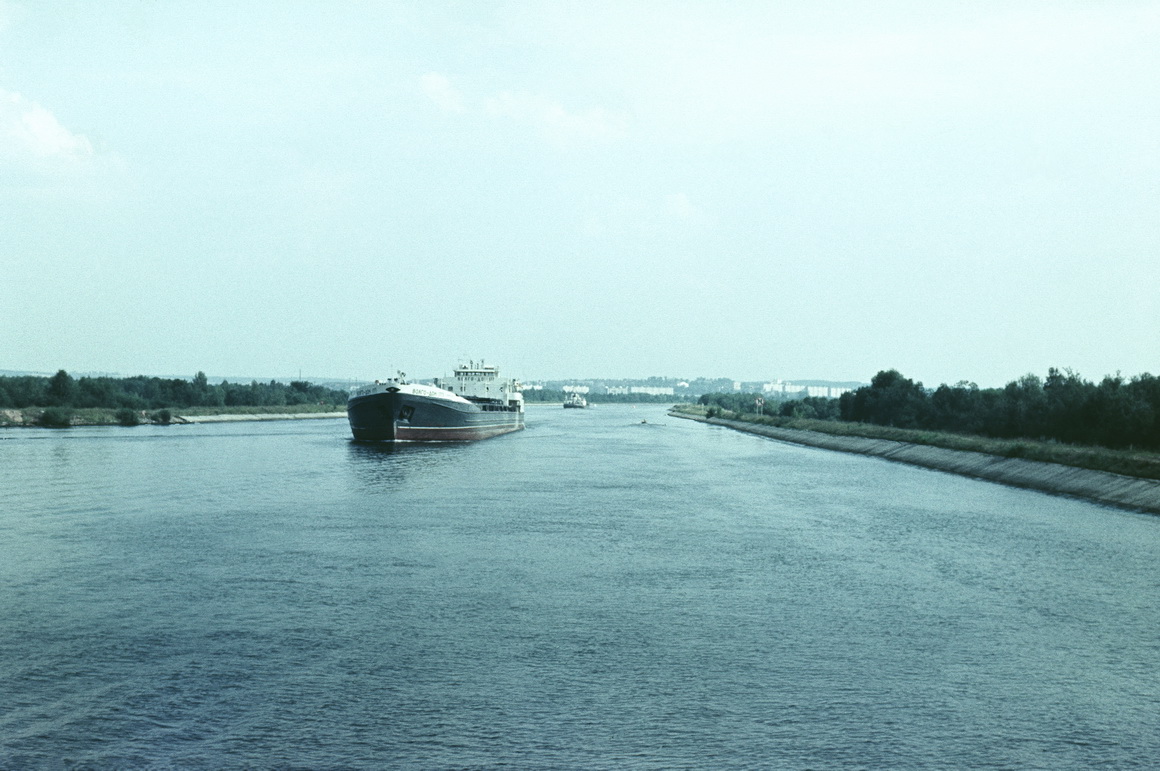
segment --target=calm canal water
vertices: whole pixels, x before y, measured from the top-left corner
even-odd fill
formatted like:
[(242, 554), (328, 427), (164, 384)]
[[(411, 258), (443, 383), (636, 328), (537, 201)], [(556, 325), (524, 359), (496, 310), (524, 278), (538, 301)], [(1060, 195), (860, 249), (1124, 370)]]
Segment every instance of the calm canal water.
[(599, 406), (587, 411), (532, 407), (526, 431), (475, 444), (416, 447), (396, 451), (352, 443), (342, 420), (0, 432), (0, 768), (943, 768), (1145, 768), (1160, 764), (1160, 519), (882, 461), (790, 445), (665, 416), (662, 407)]

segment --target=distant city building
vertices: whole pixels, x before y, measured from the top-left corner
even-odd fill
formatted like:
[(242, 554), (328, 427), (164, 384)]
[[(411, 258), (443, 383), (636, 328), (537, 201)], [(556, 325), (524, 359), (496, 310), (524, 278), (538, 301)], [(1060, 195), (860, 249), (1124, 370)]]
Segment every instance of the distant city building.
[(853, 389), (847, 387), (816, 385), (796, 384), (792, 382), (778, 380), (762, 385), (762, 392), (785, 398), (800, 398), (804, 392), (805, 396), (827, 398), (838, 398), (844, 393), (849, 392)]
[(627, 395), (631, 394), (654, 395), (665, 395), (669, 396), (674, 395), (675, 389), (671, 386), (608, 386), (605, 392), (610, 395)]
[(686, 380), (663, 377), (609, 380), (599, 379), (555, 380), (541, 380), (524, 385), (525, 390), (553, 390), (585, 395), (619, 395), (678, 396), (683, 399), (694, 398), (707, 393), (759, 393), (778, 401), (798, 399), (808, 395), (833, 399), (861, 385), (853, 382), (835, 382), (820, 380), (805, 380), (797, 382), (778, 380), (768, 381), (740, 381), (729, 378), (697, 378)]
[(762, 389), (764, 393), (768, 393), (776, 395), (782, 395), (790, 393), (798, 393), (802, 388), (781, 380), (777, 380), (763, 385)]

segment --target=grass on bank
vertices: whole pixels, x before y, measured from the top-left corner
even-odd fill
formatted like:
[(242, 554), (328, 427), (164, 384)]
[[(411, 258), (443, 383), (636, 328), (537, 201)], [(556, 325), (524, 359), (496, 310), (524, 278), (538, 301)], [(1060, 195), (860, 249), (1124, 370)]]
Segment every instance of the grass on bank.
[(232, 415), (300, 414), (334, 413), (341, 412), (345, 413), (346, 405), (320, 404), (302, 404), (298, 405), (266, 406), (207, 406), (180, 408), (171, 408), (172, 413), (183, 416)]
[(208, 406), (181, 408), (166, 408), (154, 410), (133, 410), (125, 408), (103, 408), (33, 407), (18, 409), (0, 410), (0, 427), (25, 427), (64, 428), (75, 426), (119, 425), (126, 426), (177, 423), (179, 416), (294, 414), (309, 414), (343, 412), (345, 406), (310, 404), (297, 405), (267, 406)]
[(737, 413), (717, 407), (686, 404), (673, 406), (673, 412), (705, 417), (712, 411), (714, 417), (781, 428), (812, 431), (833, 435), (888, 440), (958, 450), (976, 452), (1011, 458), (1020, 458), (1115, 473), (1128, 476), (1160, 480), (1160, 454), (1130, 450), (1118, 450), (1100, 447), (1071, 445), (1056, 442), (1025, 439), (1002, 439), (924, 430), (904, 429), (871, 424)]

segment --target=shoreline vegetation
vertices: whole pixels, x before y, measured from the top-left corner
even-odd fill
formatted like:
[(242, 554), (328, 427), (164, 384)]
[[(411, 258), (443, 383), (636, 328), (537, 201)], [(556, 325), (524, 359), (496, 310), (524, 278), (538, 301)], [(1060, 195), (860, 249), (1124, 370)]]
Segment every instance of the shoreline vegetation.
[(705, 417), (758, 421), (769, 425), (985, 453), (1010, 458), (1020, 458), (1160, 480), (1160, 379), (1147, 373), (1127, 379), (1118, 374), (1093, 384), (1073, 372), (1052, 368), (1045, 379), (1029, 374), (1000, 388), (983, 389), (966, 381), (930, 390), (892, 370), (880, 371), (868, 385), (832, 398), (802, 396), (767, 403), (761, 394), (729, 393), (703, 394), (698, 401)]
[(293, 405), (283, 406), (199, 407), (175, 410), (170, 409), (127, 411), (123, 408), (90, 408), (68, 409), (33, 407), (19, 409), (0, 409), (0, 428), (34, 427), (39, 428), (61, 428), (91, 426), (177, 425), (188, 423), (345, 417), (345, 411), (331, 405)]
[[(0, 428), (24, 427), (57, 428), (110, 425), (133, 426), (146, 424), (159, 425), (209, 422), (344, 417), (348, 391), (314, 384), (307, 381), (231, 383), (210, 384), (204, 372), (199, 372), (191, 379), (147, 377), (73, 377), (62, 369), (52, 376), (0, 376)], [(636, 395), (595, 395), (589, 401), (601, 403), (670, 403), (672, 396)], [(566, 395), (563, 391), (535, 390), (524, 392), (527, 405), (561, 405)]]
[[(870, 425), (853, 425), (829, 421), (762, 418), (755, 415), (724, 415), (699, 405), (674, 405), (669, 414), (674, 417), (685, 418), (794, 443), (831, 450), (867, 455), (1009, 485), (1082, 498), (1101, 503), (1160, 515), (1160, 481), (1153, 475), (1160, 458), (1130, 458), (1127, 464), (1144, 474), (1125, 474), (1107, 470), (1106, 466), (1124, 466), (1118, 453), (1100, 448), (1037, 448), (1055, 453), (1052, 461), (1031, 457), (1039, 454), (1034, 447), (1026, 446), (1013, 454), (1002, 452), (1004, 445), (982, 437), (970, 437), (893, 429)], [(1023, 442), (1024, 445), (1048, 444)]]
[(0, 427), (68, 428), (74, 426), (115, 425), (126, 426), (199, 422), (212, 415), (218, 419), (273, 419), (276, 414), (291, 418), (329, 416), (344, 409), (348, 392), (304, 381), (233, 383), (210, 384), (202, 371), (190, 380), (137, 376), (124, 378), (86, 377), (75, 379), (63, 369), (52, 376), (0, 376)]
[(1005, 439), (1031, 439), (1079, 445), (1160, 452), (1160, 379), (1147, 373), (1127, 379), (1120, 375), (1108, 376), (1098, 383), (1088, 382), (1075, 373), (1051, 368), (1044, 380), (1030, 373), (1000, 388), (981, 388), (965, 381), (931, 390), (893, 370), (880, 371), (868, 385), (841, 394), (838, 398), (813, 397), (802, 394), (767, 403), (760, 393), (714, 393), (702, 395), (697, 403), (738, 413), (800, 418), (812, 418)]
[(1007, 458), (1016, 458), (1107, 472), (1125, 476), (1160, 480), (1160, 453), (1099, 447), (1062, 444), (1058, 442), (1026, 439), (1005, 439), (917, 429), (906, 429), (865, 423), (780, 416), (765, 416), (691, 404), (677, 404), (670, 411), (674, 416), (724, 420), (730, 422), (817, 433), (840, 437), (853, 437), (935, 447)]
[[(675, 398), (672, 394), (642, 394), (638, 393), (620, 394), (583, 393), (581, 394), (590, 404), (671, 404)], [(569, 394), (563, 390), (541, 389), (522, 391), (526, 405), (532, 405), (545, 404), (555, 406), (561, 406)]]

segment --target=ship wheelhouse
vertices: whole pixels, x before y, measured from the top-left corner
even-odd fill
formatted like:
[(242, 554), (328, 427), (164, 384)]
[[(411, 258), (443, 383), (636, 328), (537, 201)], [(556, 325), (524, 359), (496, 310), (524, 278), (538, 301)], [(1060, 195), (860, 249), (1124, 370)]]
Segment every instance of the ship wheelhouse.
[(482, 410), (492, 412), (523, 412), (523, 396), (520, 390), (520, 384), (514, 380), (500, 380), (499, 367), (487, 365), (482, 362), (470, 361), (455, 368), (453, 378), (436, 378), (433, 385), (451, 392), (478, 405)]

